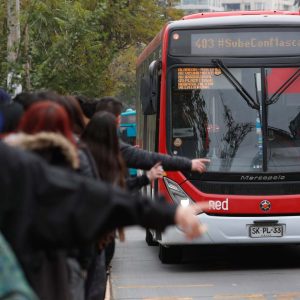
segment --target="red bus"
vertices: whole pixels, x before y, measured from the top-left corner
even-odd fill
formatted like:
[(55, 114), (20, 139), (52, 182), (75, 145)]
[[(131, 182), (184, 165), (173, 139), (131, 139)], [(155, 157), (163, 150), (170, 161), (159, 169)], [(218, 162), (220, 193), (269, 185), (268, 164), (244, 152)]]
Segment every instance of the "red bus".
[(164, 233), (148, 231), (146, 237), (149, 244), (159, 244), (159, 257), (163, 263), (179, 262), (181, 258), (182, 247), (187, 244), (253, 244), (299, 244), (300, 240), (300, 31), (299, 12), (265, 11), (202, 13), (185, 17), (181, 20), (168, 23), (140, 55), (137, 64), (138, 93), (137, 98), (137, 141), (141, 148), (177, 156), (210, 158), (211, 162), (207, 167), (207, 172), (203, 174), (191, 172), (170, 172), (147, 192), (151, 194), (163, 193), (168, 201), (183, 205), (204, 201), (209, 202), (209, 209), (198, 216), (200, 221), (208, 225), (208, 232), (202, 237), (191, 242), (187, 241), (179, 228), (170, 227)]

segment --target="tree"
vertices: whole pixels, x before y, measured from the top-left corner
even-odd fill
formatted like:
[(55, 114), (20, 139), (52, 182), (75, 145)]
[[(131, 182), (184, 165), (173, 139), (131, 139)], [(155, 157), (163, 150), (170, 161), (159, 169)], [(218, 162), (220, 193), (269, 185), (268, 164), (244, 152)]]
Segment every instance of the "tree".
[(7, 83), (9, 90), (15, 89), (15, 85), (18, 84), (18, 73), (17, 69), (16, 64), (18, 57), (19, 50), (20, 44), (20, 4), (19, 0), (7, 0), (7, 30), (8, 34), (7, 39), (7, 60), (9, 65), (8, 74), (8, 78), (7, 76), (8, 83)]
[(0, 52), (0, 59), (1, 57), (0, 64), (0, 86), (6, 87), (7, 83), (7, 33), (7, 8), (6, 10), (7, 3), (4, 1), (0, 1)]
[(178, 0), (164, 0), (164, 8), (165, 12), (164, 13), (166, 20), (170, 20), (168, 21), (180, 19), (183, 15), (183, 11), (175, 8), (176, 4), (180, 1)]
[[(94, 97), (110, 94), (121, 95), (130, 98), (133, 92), (135, 60), (137, 55), (137, 45), (145, 45), (152, 39), (166, 21), (164, 14), (164, 8), (158, 5), (158, 0), (74, 0), (70, 1), (52, 0), (21, 0), (21, 42), (16, 63), (23, 80), (23, 87), (27, 90), (52, 89), (62, 93), (79, 93)], [(0, 33), (0, 42), (6, 40), (7, 34), (7, 28), (5, 24), (5, 16), (0, 9), (0, 25), (3, 29)], [(0, 43), (0, 54), (1, 62), (6, 61), (2, 44)], [(0, 63), (0, 78), (3, 83), (2, 73), (6, 65)], [(146, 25), (151, 19), (151, 27)]]
[[(144, 46), (158, 33), (162, 26), (167, 20), (171, 20), (180, 19), (183, 15), (182, 11), (174, 8), (174, 6), (178, 1), (174, 1), (169, 0), (167, 5), (161, 5), (157, 11), (160, 15), (160, 21), (152, 29), (152, 33), (147, 35), (149, 36), (144, 39), (140, 40), (129, 48), (121, 52), (114, 60), (111, 64), (109, 68), (109, 75), (110, 80), (105, 80), (108, 85), (106, 89), (109, 93), (115, 94), (118, 98), (122, 100), (126, 107), (134, 107), (135, 103), (136, 89), (136, 77), (135, 70), (136, 66), (135, 63), (138, 56), (141, 52)], [(144, 27), (142, 22), (146, 19), (142, 18), (141, 22), (141, 26)], [(162, 14), (165, 17), (161, 18)]]
[[(147, 42), (154, 33), (161, 25), (163, 21), (159, 10), (153, 1), (107, 1), (53, 1), (48, 0), (42, 2), (38, 1), (28, 9), (28, 19), (30, 31), (32, 66), (31, 80), (33, 88), (45, 87), (53, 89), (63, 93), (72, 92), (83, 93), (92, 96), (98, 96), (106, 93), (104, 82), (108, 80), (108, 71), (109, 66), (121, 51), (125, 50), (138, 41), (143, 41)], [(150, 30), (144, 26), (149, 17), (153, 20), (153, 25)]]
[(134, 108), (135, 104), (136, 80), (135, 70), (136, 64), (136, 60), (138, 53), (137, 47), (132, 46), (119, 54), (110, 65), (108, 69), (108, 76), (106, 82), (105, 80), (107, 94), (112, 94), (117, 96), (124, 104), (126, 109), (128, 107)]

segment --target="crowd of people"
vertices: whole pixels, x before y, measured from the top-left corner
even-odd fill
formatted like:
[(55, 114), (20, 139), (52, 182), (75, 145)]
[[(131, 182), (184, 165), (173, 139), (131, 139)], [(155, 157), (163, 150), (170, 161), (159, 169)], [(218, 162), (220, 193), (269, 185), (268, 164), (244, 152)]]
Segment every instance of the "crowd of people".
[[(196, 216), (204, 207), (199, 205), (184, 207), (162, 201), (152, 201), (138, 192), (141, 187), (163, 177), (165, 170), (187, 170), (205, 173), (207, 160), (198, 158), (192, 160), (182, 157), (175, 157), (143, 150), (120, 141), (118, 131), (122, 109), (122, 103), (112, 96), (93, 100), (80, 96), (65, 96), (52, 92), (20, 93), (13, 98), (0, 88), (0, 191), (1, 195), (0, 208), (0, 262), (7, 262), (7, 268), (1, 267), (0, 275), (0, 296), (19, 293), (21, 299), (64, 300), (104, 300), (107, 274), (114, 251), (115, 239), (125, 240), (124, 227), (134, 225), (163, 231), (167, 226), (174, 225), (180, 226), (189, 240), (201, 236), (206, 229), (204, 225), (200, 224)], [(132, 178), (128, 174), (127, 168), (136, 168), (145, 170), (145, 175)]]

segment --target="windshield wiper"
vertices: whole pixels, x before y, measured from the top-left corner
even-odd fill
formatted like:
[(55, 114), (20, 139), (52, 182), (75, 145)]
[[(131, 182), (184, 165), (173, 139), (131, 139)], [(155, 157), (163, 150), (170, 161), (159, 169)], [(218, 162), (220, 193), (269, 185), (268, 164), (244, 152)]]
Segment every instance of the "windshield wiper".
[(278, 101), (279, 98), (284, 91), (300, 76), (300, 68), (298, 68), (298, 70), (286, 80), (272, 96), (269, 100), (266, 101), (267, 106), (268, 105), (273, 104)]
[(224, 75), (228, 80), (235, 88), (240, 95), (241, 95), (248, 105), (249, 106), (254, 109), (260, 109), (260, 105), (257, 103), (255, 101), (251, 96), (246, 90), (234, 76), (224, 64), (221, 60), (217, 59), (218, 60), (212, 60), (212, 63), (219, 67), (222, 71)]

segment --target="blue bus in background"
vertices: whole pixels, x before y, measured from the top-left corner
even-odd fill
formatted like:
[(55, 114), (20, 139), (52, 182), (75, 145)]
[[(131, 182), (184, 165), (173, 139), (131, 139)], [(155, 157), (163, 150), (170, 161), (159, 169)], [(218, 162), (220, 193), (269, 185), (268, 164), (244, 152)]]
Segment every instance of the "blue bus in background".
[[(126, 112), (121, 113), (120, 134), (121, 139), (125, 142), (132, 145), (136, 145), (136, 111), (130, 108), (125, 111)], [(136, 176), (137, 174), (137, 170), (135, 169), (129, 169), (129, 172), (131, 176)]]

